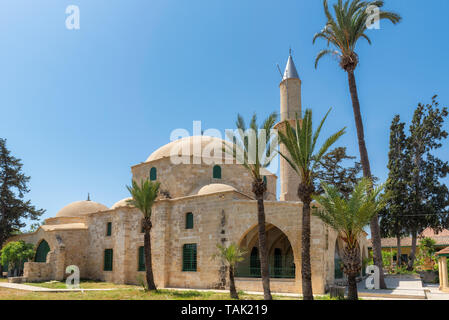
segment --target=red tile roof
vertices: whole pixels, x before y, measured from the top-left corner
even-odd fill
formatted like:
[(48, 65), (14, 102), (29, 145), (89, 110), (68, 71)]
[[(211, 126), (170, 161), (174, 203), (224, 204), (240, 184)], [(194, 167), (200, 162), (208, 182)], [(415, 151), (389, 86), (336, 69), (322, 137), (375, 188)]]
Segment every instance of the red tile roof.
[[(419, 238), (429, 237), (435, 240), (437, 246), (449, 246), (449, 230), (446, 229), (441, 232), (437, 234), (430, 227), (422, 232), (418, 239), (417, 245), (419, 245)], [(397, 238), (381, 238), (381, 246), (384, 248), (393, 248), (397, 246)], [(406, 237), (401, 239), (401, 247), (412, 247), (412, 237)]]
[(449, 255), (449, 247), (446, 248), (440, 251), (435, 254), (436, 256), (445, 255)]

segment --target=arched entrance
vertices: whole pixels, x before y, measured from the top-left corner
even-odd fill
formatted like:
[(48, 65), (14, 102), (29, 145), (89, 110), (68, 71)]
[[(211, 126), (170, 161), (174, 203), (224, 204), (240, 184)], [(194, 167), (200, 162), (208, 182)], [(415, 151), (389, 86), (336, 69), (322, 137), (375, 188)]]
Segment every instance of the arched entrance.
[(50, 248), (46, 240), (42, 240), (39, 244), (39, 246), (37, 247), (34, 261), (36, 262), (45, 263), (47, 258), (47, 255), (50, 250)]
[[(295, 266), (293, 252), (290, 242), (285, 234), (278, 228), (271, 224), (267, 224), (266, 229), (267, 245), (268, 249), (269, 271), (271, 278), (290, 279), (295, 279)], [(238, 263), (236, 270), (236, 276), (240, 277), (261, 278), (261, 273), (260, 262), (258, 244), (259, 246), (258, 231), (257, 226), (254, 226), (243, 238), (238, 245), (245, 251), (244, 260)]]
[(334, 259), (334, 279), (343, 279), (344, 277), (342, 266), (343, 262), (341, 256), (341, 252), (339, 242), (337, 238), (335, 246)]

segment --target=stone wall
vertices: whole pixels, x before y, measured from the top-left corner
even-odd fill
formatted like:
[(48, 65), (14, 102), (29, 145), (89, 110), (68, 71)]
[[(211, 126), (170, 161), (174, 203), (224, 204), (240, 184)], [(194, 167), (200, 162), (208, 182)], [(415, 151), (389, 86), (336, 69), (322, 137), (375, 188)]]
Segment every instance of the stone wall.
[[(133, 179), (139, 182), (143, 179), (149, 178), (150, 168), (157, 167), (157, 175), (158, 181), (161, 181), (161, 189), (168, 190), (172, 198), (178, 198), (192, 195), (196, 195), (200, 188), (206, 185), (216, 183), (229, 185), (233, 187), (237, 190), (248, 195), (252, 196), (252, 179), (247, 170), (243, 166), (237, 165), (228, 165), (224, 164), (220, 165), (222, 169), (222, 179), (213, 179), (213, 164), (209, 165), (205, 164), (185, 165), (184, 164), (174, 165), (171, 163), (170, 158), (163, 158), (149, 163), (145, 163), (132, 167)], [(267, 176), (268, 193), (267, 200), (276, 200), (276, 191), (277, 177), (271, 174)]]

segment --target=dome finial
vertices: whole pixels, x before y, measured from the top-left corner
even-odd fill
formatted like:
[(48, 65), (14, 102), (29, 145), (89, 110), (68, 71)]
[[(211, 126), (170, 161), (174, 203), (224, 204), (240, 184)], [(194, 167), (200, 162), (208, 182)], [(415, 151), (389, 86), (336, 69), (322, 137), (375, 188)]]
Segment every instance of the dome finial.
[(88, 193), (87, 201), (91, 201), (90, 197), (90, 193)]

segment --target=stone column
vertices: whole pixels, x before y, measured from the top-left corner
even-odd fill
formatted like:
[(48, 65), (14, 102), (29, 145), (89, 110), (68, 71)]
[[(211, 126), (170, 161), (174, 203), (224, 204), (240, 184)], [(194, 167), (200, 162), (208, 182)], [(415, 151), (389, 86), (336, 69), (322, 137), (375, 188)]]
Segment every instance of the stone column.
[(447, 257), (442, 257), (441, 259), (440, 257), (442, 264), (442, 281), (440, 281), (441, 284), (443, 288), (443, 290), (445, 290), (449, 289), (448, 278), (448, 274)]
[(443, 280), (442, 269), (442, 260), (444, 259), (443, 257), (439, 257), (438, 262), (439, 278), (439, 290), (442, 290), (443, 288), (442, 284), (443, 284), (442, 278)]

